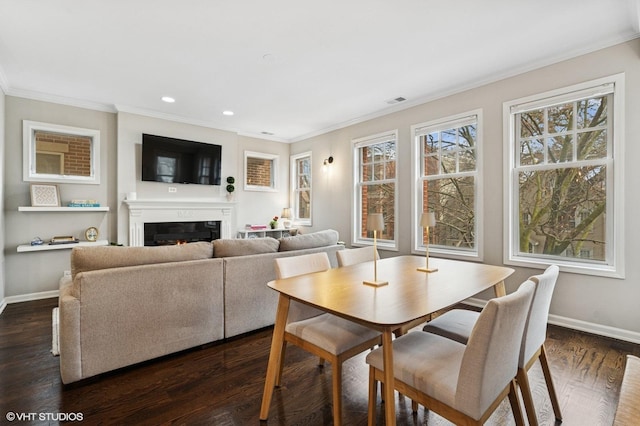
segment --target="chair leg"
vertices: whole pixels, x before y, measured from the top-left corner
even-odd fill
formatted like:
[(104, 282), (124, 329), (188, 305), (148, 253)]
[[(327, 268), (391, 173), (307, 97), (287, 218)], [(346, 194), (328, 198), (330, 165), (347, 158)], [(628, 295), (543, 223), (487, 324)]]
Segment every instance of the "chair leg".
[(342, 363), (337, 360), (332, 360), (332, 371), (333, 393), (333, 408), (334, 426), (340, 426), (341, 424), (342, 386)]
[(376, 407), (377, 397), (377, 382), (375, 379), (375, 371), (373, 366), (370, 366), (369, 371), (369, 390), (368, 413), (368, 426), (374, 426), (375, 424)]
[(538, 425), (536, 412), (531, 392), (530, 385), (528, 379), (527, 371), (522, 368), (518, 368), (516, 379), (518, 384), (520, 387), (527, 417), (530, 425), (532, 426), (536, 426)]
[(282, 348), (279, 362), (279, 366), (275, 381), (275, 386), (280, 388), (281, 384), (281, 380), (284, 366), (285, 355), (287, 346), (287, 342), (285, 340), (282, 345)]
[(543, 372), (548, 390), (556, 419), (562, 423), (562, 417), (559, 403), (558, 399), (553, 382), (544, 344), (543, 344), (541, 348), (540, 356), (540, 360)]
[(509, 387), (509, 392), (508, 396), (512, 410), (515, 420), (516, 426), (525, 426), (524, 420), (519, 402), (517, 388), (515, 380), (511, 380)]

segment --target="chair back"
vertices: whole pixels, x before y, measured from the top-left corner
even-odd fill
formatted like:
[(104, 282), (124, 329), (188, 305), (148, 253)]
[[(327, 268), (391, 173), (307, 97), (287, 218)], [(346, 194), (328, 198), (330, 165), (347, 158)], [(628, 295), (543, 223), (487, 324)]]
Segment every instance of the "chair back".
[(548, 317), (552, 296), (559, 273), (559, 267), (556, 265), (552, 265), (547, 268), (543, 274), (530, 277), (530, 280), (536, 283), (536, 287), (530, 312), (526, 322), (519, 360), (519, 367), (524, 368), (527, 363), (544, 343), (546, 339)]
[[(325, 271), (331, 268), (330, 261), (326, 252), (319, 252), (305, 255), (277, 258), (275, 260), (276, 279), (282, 279), (310, 273)], [(313, 317), (325, 313), (317, 309), (295, 301), (291, 301), (287, 323), (294, 322)]]
[(456, 409), (476, 419), (483, 414), (516, 375), (521, 344), (526, 320), (530, 309), (535, 287), (535, 282), (528, 280), (521, 284), (517, 291), (508, 295), (490, 300), (481, 312), (469, 338), (462, 360), (457, 384), (455, 400)]
[(353, 249), (341, 250), (336, 252), (338, 264), (338, 266), (342, 267), (374, 260), (374, 253), (375, 255), (375, 260), (380, 258), (377, 250), (372, 246), (365, 247)]

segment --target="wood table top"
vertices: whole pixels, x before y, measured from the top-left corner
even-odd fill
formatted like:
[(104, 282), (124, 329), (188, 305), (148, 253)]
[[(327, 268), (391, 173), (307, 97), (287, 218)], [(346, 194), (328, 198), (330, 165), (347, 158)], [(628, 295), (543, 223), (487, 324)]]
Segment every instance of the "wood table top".
[(388, 281), (388, 285), (377, 287), (363, 284), (363, 280), (372, 280), (374, 275), (373, 261), (339, 268), (333, 268), (327, 271), (271, 281), (268, 286), (292, 299), (318, 307), (328, 312), (359, 322), (380, 327), (399, 326), (460, 302), (502, 282), (515, 271), (511, 268), (463, 261), (433, 258), (429, 258), (429, 266), (439, 268), (437, 272), (428, 273), (417, 271), (417, 267), (424, 267), (425, 257), (407, 255), (378, 260), (378, 280)]

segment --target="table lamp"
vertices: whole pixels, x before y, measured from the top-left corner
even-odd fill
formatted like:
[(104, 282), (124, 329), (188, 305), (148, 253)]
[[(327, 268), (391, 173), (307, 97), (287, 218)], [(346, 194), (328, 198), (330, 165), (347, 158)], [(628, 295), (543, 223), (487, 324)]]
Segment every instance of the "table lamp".
[(288, 206), (287, 208), (283, 208), (282, 215), (281, 213), (281, 217), (283, 220), (283, 225), (285, 229), (290, 229), (291, 224), (291, 220), (290, 220), (292, 216), (291, 214), (291, 210)]
[(429, 227), (432, 227), (436, 225), (435, 214), (434, 212), (423, 212), (421, 216), (420, 225), (425, 229), (426, 233), (426, 242), (425, 246), (426, 250), (426, 264), (424, 268), (417, 268), (418, 271), (427, 272), (427, 273), (434, 272), (438, 270), (437, 268), (429, 268)]
[(374, 259), (374, 281), (363, 281), (363, 284), (374, 286), (383, 286), (389, 283), (386, 281), (378, 281), (377, 276), (377, 258), (376, 254), (377, 250), (376, 243), (377, 245), (377, 231), (382, 231), (384, 228), (384, 219), (382, 213), (369, 213), (367, 217), (367, 231), (373, 231), (374, 235), (373, 253)]

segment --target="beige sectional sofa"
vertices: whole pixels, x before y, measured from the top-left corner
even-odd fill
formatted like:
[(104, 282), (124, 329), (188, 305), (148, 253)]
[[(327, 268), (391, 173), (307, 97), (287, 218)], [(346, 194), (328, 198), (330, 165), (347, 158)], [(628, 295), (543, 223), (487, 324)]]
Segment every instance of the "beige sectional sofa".
[(332, 266), (337, 266), (336, 251), (343, 249), (334, 230), (326, 231), (275, 240), (271, 238), (215, 240), (211, 243), (193, 243), (184, 245), (157, 247), (75, 247), (71, 254), (71, 276), (61, 279), (59, 302), (59, 338), (60, 368), (63, 383), (69, 383), (168, 354), (266, 327), (274, 323), (277, 304), (277, 293), (266, 286), (267, 281), (275, 279), (274, 258), (324, 251), (328, 253)]

